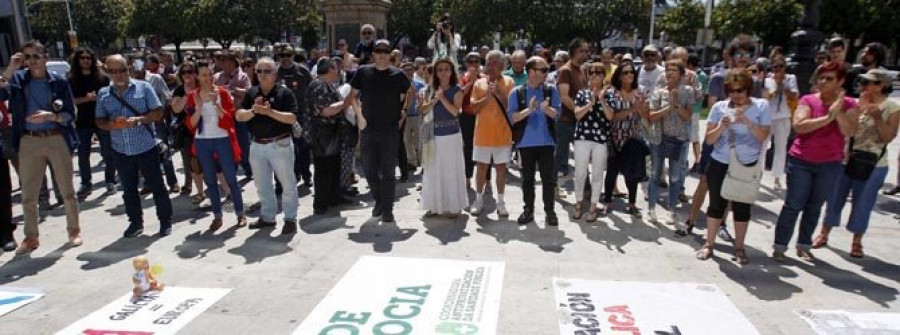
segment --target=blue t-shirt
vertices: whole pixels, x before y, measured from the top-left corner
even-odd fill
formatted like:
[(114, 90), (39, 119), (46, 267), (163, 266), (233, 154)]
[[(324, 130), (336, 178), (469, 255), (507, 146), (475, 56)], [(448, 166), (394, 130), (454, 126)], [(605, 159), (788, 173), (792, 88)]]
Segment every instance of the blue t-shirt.
[[(753, 136), (748, 126), (743, 124), (733, 123), (728, 130), (724, 131), (719, 138), (714, 144), (714, 149), (712, 153), (712, 158), (721, 163), (726, 164), (730, 163), (730, 151), (731, 153), (730, 139), (733, 132), (734, 136), (738, 160), (743, 164), (751, 164), (759, 159), (762, 149), (762, 142)], [(771, 126), (772, 122), (772, 118), (771, 114), (767, 112), (768, 102), (763, 99), (751, 98), (751, 104), (745, 112), (745, 116), (751, 121), (760, 126), (767, 127)], [(723, 117), (734, 115), (734, 109), (728, 107), (730, 99), (715, 103), (710, 111), (708, 118), (708, 127), (715, 127)]]
[[(419, 116), (418, 105), (418, 99), (415, 97), (409, 97), (412, 101), (408, 111), (408, 116), (414, 117), (415, 116)], [(419, 92), (426, 87), (425, 83), (415, 80), (412, 83), (414, 87), (415, 92)]]
[[(524, 134), (520, 142), (516, 144), (516, 148), (522, 148), (548, 146), (556, 146), (552, 136), (549, 132), (546, 115), (538, 106), (538, 110), (533, 111), (526, 119), (519, 122), (527, 122)], [(525, 87), (525, 101), (527, 105), (534, 96), (539, 103), (545, 100), (544, 93), (544, 88), (547, 86), (542, 85), (537, 88), (526, 86), (515, 87), (510, 93), (508, 99), (508, 105), (507, 114), (510, 120), (513, 120), (513, 115), (528, 106), (519, 106), (518, 90)], [(558, 111), (554, 120), (558, 119), (561, 113), (561, 102), (558, 90), (555, 85), (549, 85), (549, 89), (551, 94), (550, 106)]]
[[(46, 78), (37, 79), (33, 78), (26, 86), (26, 116), (32, 116), (38, 110), (52, 111), (52, 93), (50, 84)], [(57, 129), (58, 123), (49, 121), (37, 124), (28, 122), (25, 123), (25, 129), (32, 131), (44, 131)]]
[[(433, 111), (434, 113), (434, 136), (443, 136), (456, 134), (460, 131), (458, 119), (449, 112), (441, 102), (438, 102), (435, 106)], [(457, 94), (462, 89), (458, 86), (454, 85), (444, 92), (444, 95), (447, 100), (452, 101), (455, 94)]]

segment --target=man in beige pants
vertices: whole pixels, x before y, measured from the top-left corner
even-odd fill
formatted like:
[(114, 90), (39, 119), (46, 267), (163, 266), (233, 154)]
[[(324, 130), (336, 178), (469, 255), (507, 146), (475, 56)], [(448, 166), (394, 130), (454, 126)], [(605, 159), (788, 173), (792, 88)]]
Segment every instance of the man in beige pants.
[(0, 81), (0, 101), (8, 101), (12, 116), (12, 150), (18, 150), (22, 188), (22, 199), (25, 222), (25, 237), (16, 253), (28, 253), (38, 248), (38, 195), (48, 162), (53, 170), (65, 205), (69, 243), (73, 246), (81, 245), (78, 204), (73, 185), (73, 168), (72, 155), (78, 143), (73, 124), (75, 114), (74, 101), (68, 81), (63, 74), (48, 71), (46, 65), (48, 60), (43, 45), (34, 41), (24, 44), (22, 52), (13, 55)]

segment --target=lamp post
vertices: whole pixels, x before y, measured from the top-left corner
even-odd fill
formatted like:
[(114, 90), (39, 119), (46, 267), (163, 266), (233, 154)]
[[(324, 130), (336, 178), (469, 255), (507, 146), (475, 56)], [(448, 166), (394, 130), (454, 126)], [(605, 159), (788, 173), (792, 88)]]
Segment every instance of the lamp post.
[(805, 94), (809, 93), (810, 85), (810, 78), (815, 70), (816, 66), (815, 59), (816, 49), (822, 38), (822, 33), (817, 30), (819, 22), (819, 8), (821, 0), (803, 0), (804, 10), (804, 14), (797, 31), (791, 35), (794, 49), (790, 66), (795, 74), (801, 94)]
[(69, 27), (68, 35), (70, 44), (73, 48), (78, 46), (77, 34), (74, 29), (74, 25), (71, 10), (69, 4), (69, 0), (40, 0), (32, 3), (26, 7), (26, 11), (30, 11), (31, 8), (36, 5), (42, 3), (53, 3), (51, 2), (60, 3), (65, 3), (66, 10), (68, 19)]

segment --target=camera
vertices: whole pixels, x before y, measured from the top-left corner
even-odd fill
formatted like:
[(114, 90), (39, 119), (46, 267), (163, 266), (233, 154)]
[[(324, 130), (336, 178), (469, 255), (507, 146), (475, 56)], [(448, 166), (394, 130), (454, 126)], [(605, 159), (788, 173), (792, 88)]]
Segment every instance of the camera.
[(442, 21), (441, 23), (441, 27), (444, 29), (450, 29), (450, 22), (446, 21)]

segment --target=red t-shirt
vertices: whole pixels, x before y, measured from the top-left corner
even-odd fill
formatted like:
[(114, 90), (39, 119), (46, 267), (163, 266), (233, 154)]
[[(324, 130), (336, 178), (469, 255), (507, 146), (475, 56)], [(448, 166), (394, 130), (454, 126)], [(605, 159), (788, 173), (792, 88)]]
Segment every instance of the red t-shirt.
[[(844, 137), (839, 128), (837, 121), (832, 121), (831, 123), (814, 131), (804, 134), (797, 134), (790, 150), (790, 155), (792, 156), (811, 163), (821, 163), (842, 162), (844, 155)], [(813, 93), (802, 97), (799, 101), (798, 105), (808, 106), (810, 109), (810, 118), (817, 118), (827, 115), (829, 106), (825, 106), (819, 97)], [(846, 113), (847, 110), (857, 107), (859, 103), (853, 98), (845, 96), (842, 112)]]

